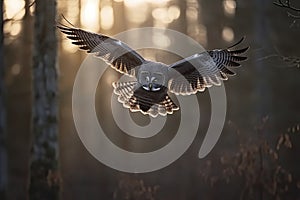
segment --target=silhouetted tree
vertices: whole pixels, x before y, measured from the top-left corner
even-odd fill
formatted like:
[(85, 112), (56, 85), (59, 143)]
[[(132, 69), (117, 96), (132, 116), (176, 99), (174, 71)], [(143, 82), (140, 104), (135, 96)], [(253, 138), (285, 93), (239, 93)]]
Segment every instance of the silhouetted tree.
[[(4, 39), (3, 32), (3, 14), (1, 14), (0, 19), (0, 198), (3, 199), (5, 198), (5, 193), (7, 182), (7, 170), (6, 141), (5, 137), (6, 139), (5, 117), (6, 115), (4, 102), (5, 102), (4, 80), (4, 71), (3, 50), (3, 37)], [(3, 1), (1, 1), (0, 4), (0, 12), (3, 13)]]
[[(25, 199), (28, 190), (30, 146), (31, 140), (31, 128), (30, 123), (31, 119), (32, 89), (31, 79), (32, 42), (32, 18), (30, 8), (31, 0), (24, 0), (19, 3), (24, 2), (24, 8), (18, 11), (20, 13), (24, 13), (24, 15), (21, 19), (15, 16), (10, 16), (6, 14), (10, 11), (9, 7), (4, 7), (4, 27), (7, 27), (4, 31), (4, 44), (5, 72), (6, 70), (5, 77), (6, 100), (5, 104), (6, 114), (6, 126), (7, 136), (6, 134), (7, 160), (7, 184), (6, 199)], [(16, 35), (11, 34), (11, 24), (20, 24), (20, 32)], [(7, 3), (11, 1), (4, 1)]]
[(54, 200), (59, 198), (59, 187), (60, 181), (58, 173), (58, 144), (57, 140), (58, 136), (58, 127), (57, 123), (58, 119), (57, 98), (57, 70), (56, 66), (57, 50), (55, 27), (56, 5), (56, 0), (50, 0), (46, 1), (42, 0), (36, 0), (36, 5), (34, 31), (33, 73), (33, 114), (32, 129), (33, 133), (32, 156), (31, 164), (30, 187), (30, 199), (42, 200)]

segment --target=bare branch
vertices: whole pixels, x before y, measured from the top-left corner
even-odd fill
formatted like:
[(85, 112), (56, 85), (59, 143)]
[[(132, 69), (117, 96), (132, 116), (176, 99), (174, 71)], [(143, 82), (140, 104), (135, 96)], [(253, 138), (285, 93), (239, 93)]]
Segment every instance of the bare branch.
[(291, 66), (294, 67), (300, 68), (300, 57), (288, 56), (281, 56), (282, 60)]
[(296, 19), (300, 19), (300, 15), (295, 15), (289, 12), (287, 12), (288, 16)]
[(300, 12), (300, 8), (293, 7), (290, 2), (290, 0), (286, 0), (286, 2), (284, 3), (280, 0), (277, 1), (279, 2), (273, 2), (274, 5), (281, 7), (286, 8), (293, 11), (298, 12)]
[[(295, 7), (291, 5), (290, 0), (286, 0), (284, 4), (282, 1), (283, 0), (278, 0), (277, 2), (273, 2), (273, 4), (279, 7), (280, 7), (284, 8), (288, 10), (287, 12), (288, 16), (293, 18), (296, 19), (300, 19), (300, 8)], [(289, 11), (295, 12), (298, 14), (293, 14), (290, 12)]]

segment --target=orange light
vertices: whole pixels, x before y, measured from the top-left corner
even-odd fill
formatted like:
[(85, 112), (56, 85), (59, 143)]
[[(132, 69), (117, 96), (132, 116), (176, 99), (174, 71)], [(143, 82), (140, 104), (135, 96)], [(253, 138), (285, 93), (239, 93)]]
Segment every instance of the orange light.
[(223, 3), (224, 10), (226, 15), (231, 16), (235, 14), (236, 6), (236, 1), (234, 0), (224, 0)]
[(100, 28), (99, 17), (99, 0), (81, 0), (81, 6), (82, 4), (81, 11), (81, 16), (80, 20), (83, 27), (84, 28), (90, 29), (91, 31), (98, 32)]
[(5, 0), (4, 3), (5, 17), (6, 19), (10, 19), (14, 18), (14, 20), (18, 20), (22, 19), (25, 14), (25, 8), (24, 10), (25, 2), (26, 1), (20, 0)]
[(111, 6), (107, 5), (105, 6), (103, 6), (100, 13), (101, 19), (101, 28), (105, 29), (103, 30), (108, 30), (112, 28), (114, 23), (114, 19), (113, 8)]
[(222, 37), (225, 41), (229, 42), (233, 41), (234, 37), (234, 33), (232, 29), (229, 27), (224, 27), (222, 31)]

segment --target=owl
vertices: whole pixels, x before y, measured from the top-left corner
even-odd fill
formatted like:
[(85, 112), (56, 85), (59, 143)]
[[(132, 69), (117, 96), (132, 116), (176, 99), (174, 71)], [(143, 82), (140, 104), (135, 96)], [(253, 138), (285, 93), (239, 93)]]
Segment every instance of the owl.
[(207, 88), (214, 85), (220, 85), (222, 80), (227, 80), (229, 76), (236, 75), (229, 67), (240, 66), (240, 62), (248, 58), (240, 55), (247, 51), (249, 47), (232, 50), (232, 48), (240, 44), (244, 38), (233, 45), (225, 49), (217, 49), (195, 54), (181, 60), (170, 65), (145, 59), (137, 52), (121, 41), (105, 35), (90, 32), (71, 26), (67, 26), (59, 23), (57, 27), (71, 40), (74, 45), (78, 45), (80, 49), (91, 53), (107, 62), (111, 67), (119, 72), (135, 78), (135, 81), (121, 82), (113, 82), (114, 93), (118, 96), (118, 100), (126, 108), (133, 112), (139, 111), (144, 114), (147, 114), (153, 117), (160, 115), (165, 116), (179, 110), (179, 106), (175, 104), (168, 94), (172, 93), (178, 95), (189, 95), (204, 91)]

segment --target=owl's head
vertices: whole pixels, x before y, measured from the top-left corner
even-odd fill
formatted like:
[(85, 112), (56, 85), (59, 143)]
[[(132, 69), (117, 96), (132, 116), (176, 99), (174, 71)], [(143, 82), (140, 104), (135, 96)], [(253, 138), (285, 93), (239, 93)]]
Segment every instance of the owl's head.
[(159, 91), (165, 83), (165, 77), (163, 73), (157, 72), (141, 71), (139, 74), (138, 78), (138, 82), (142, 85), (143, 89), (147, 90), (148, 91)]

